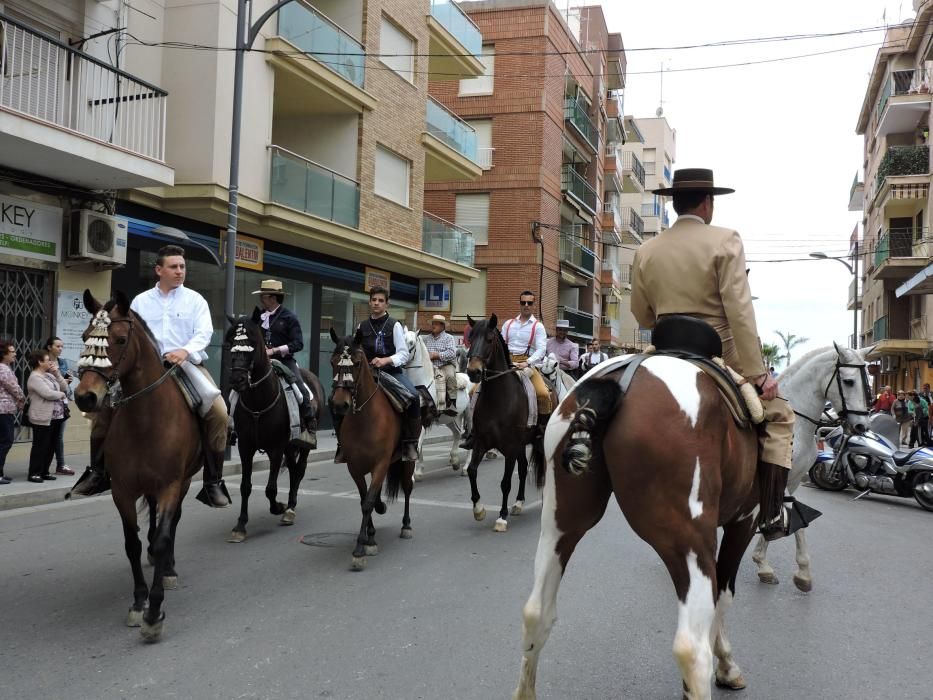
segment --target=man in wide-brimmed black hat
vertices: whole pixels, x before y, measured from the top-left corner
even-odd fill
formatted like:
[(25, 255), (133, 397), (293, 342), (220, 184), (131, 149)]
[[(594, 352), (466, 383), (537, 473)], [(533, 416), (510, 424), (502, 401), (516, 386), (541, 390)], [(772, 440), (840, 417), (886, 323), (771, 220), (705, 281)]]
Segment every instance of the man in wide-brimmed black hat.
[(789, 534), (791, 520), (782, 503), (791, 464), (794, 414), (786, 400), (778, 397), (777, 384), (763, 360), (747, 273), (743, 243), (736, 230), (711, 226), (715, 196), (733, 193), (734, 189), (714, 186), (713, 170), (694, 168), (675, 170), (672, 187), (653, 190), (654, 194), (671, 196), (678, 218), (671, 228), (643, 244), (636, 252), (633, 264), (631, 311), (643, 328), (654, 328), (660, 318), (669, 315), (684, 315), (703, 320), (715, 329), (721, 338), (724, 362), (759, 387), (765, 412), (765, 422), (759, 429), (759, 482), (761, 486), (760, 529), (767, 539), (775, 539)]

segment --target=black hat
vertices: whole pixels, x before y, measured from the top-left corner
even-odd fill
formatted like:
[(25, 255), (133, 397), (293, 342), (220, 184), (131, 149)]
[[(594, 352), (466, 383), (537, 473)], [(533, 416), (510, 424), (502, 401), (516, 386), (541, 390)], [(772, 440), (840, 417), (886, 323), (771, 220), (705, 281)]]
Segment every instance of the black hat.
[(672, 187), (652, 190), (653, 194), (669, 196), (681, 192), (701, 192), (713, 195), (721, 195), (733, 193), (735, 189), (714, 186), (713, 170), (701, 168), (686, 168), (674, 171)]

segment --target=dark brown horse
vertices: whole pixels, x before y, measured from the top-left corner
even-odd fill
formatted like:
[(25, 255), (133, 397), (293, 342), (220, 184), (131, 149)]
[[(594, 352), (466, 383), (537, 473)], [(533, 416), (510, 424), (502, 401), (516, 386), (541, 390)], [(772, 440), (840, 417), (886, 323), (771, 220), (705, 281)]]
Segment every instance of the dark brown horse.
[[(385, 482), (387, 501), (395, 501), (400, 485), (404, 493), (405, 505), (400, 538), (410, 539), (412, 535), (409, 510), (415, 462), (400, 460), (399, 441), (401, 433), (403, 416), (394, 410), (385, 394), (379, 387), (364, 353), (361, 332), (340, 339), (332, 328), (331, 336), (335, 343), (331, 361), (334, 379), (331, 408), (337, 414), (343, 416), (339, 437), (350, 475), (358, 488), (361, 500), (362, 522), (356, 545), (352, 555), (352, 570), (359, 571), (366, 567), (366, 557), (378, 554), (372, 513), (385, 514), (386, 506), (381, 497), (383, 484)], [(365, 478), (367, 474), (372, 476), (368, 488)]]
[(513, 473), (517, 461), (519, 480), (518, 493), (510, 514), (522, 514), (525, 498), (525, 486), (529, 463), (526, 453), (526, 445), (532, 446), (531, 458), (536, 470), (544, 465), (543, 440), (536, 426), (528, 427), (529, 410), (528, 399), (517, 370), (512, 364), (506, 344), (498, 328), (497, 316), (493, 314), (489, 319), (476, 321), (468, 317), (471, 328), (471, 343), (467, 363), (467, 373), (471, 381), (480, 384), (473, 411), (472, 424), (474, 444), (468, 469), (474, 518), (479, 522), (486, 518), (486, 509), (481, 503), (477, 483), (478, 465), (489, 450), (497, 449), (505, 457), (504, 472), (501, 483), (502, 503), (494, 529), (497, 533), (507, 531), (509, 511), (508, 503)]
[[(121, 292), (116, 292), (113, 299), (103, 306), (86, 290), (84, 296), (85, 307), (93, 317), (84, 335), (85, 347), (79, 366), (80, 382), (75, 391), (75, 402), (82, 411), (94, 413), (104, 407), (106, 401), (112, 401), (113, 415), (103, 446), (103, 456), (112, 484), (112, 497), (122, 520), (126, 553), (131, 564), (134, 581), (134, 600), (127, 619), (127, 626), (141, 627), (143, 639), (152, 642), (159, 640), (165, 615), (162, 607), (165, 587), (174, 587), (174, 541), (182, 503), (193, 477), (202, 467), (202, 434), (198, 422), (171, 376), (175, 370), (165, 368), (157, 343), (142, 319), (130, 310), (128, 298)], [(150, 506), (149, 556), (154, 565), (152, 586), (147, 587), (142, 568), (136, 504), (142, 497)], [(111, 393), (117, 381), (120, 387), (119, 395)]]
[[(533, 590), (524, 608), (523, 662), (515, 700), (534, 699), (538, 657), (556, 618), (556, 600), (561, 577), (578, 542), (601, 518), (613, 493), (632, 529), (659, 553), (672, 579), (678, 600), (678, 623), (673, 648), (688, 700), (709, 700), (713, 675), (720, 686), (737, 689), (746, 685), (724, 630), (724, 616), (734, 597), (736, 574), (742, 557), (754, 533), (759, 505), (756, 431), (738, 427), (712, 379), (694, 365), (671, 356), (650, 356), (636, 371), (625, 394), (620, 384), (622, 358), (600, 364), (566, 396), (548, 424), (545, 440), (547, 468)], [(835, 379), (844, 404), (850, 406), (848, 420), (856, 430), (865, 426), (864, 362), (856, 351), (842, 349), (813, 382), (832, 394), (831, 383)], [(724, 529), (717, 555), (717, 528)]]
[[(233, 415), (242, 467), (240, 516), (227, 541), (238, 543), (246, 539), (246, 525), (248, 521), (248, 503), (252, 488), (251, 476), (254, 456), (257, 450), (265, 451), (269, 458), (270, 472), (265, 492), (272, 515), (281, 515), (281, 525), (293, 525), (296, 516), (297, 492), (305, 474), (310, 447), (297, 447), (290, 444), (290, 419), (284, 391), (266, 352), (261, 329), (246, 316), (229, 318), (231, 325), (225, 337), (225, 346), (230, 349), (231, 367), (230, 385), (239, 395)], [(315, 374), (302, 368), (299, 381), (304, 381), (312, 395), (312, 411), (315, 418), (319, 417), (323, 388)], [(278, 488), (277, 481), (283, 458), (289, 473), (289, 490), (287, 504), (277, 501)]]

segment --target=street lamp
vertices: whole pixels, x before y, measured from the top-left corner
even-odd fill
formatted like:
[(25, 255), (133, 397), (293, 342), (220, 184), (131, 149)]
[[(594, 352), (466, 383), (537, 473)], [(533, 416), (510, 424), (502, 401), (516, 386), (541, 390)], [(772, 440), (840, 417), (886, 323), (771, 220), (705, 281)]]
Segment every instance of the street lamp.
[(860, 305), (858, 295), (858, 271), (859, 245), (857, 241), (854, 243), (853, 256), (853, 266), (838, 257), (831, 257), (823, 252), (810, 252), (810, 257), (823, 260), (834, 260), (844, 265), (849, 272), (853, 275), (854, 281), (853, 320), (853, 348), (857, 350), (859, 346), (858, 327), (858, 313)]
[(152, 230), (153, 234), (172, 239), (183, 243), (187, 245), (193, 245), (206, 251), (214, 262), (220, 269), (224, 269), (224, 264), (213, 250), (209, 247), (192, 238), (185, 232), (176, 228), (165, 226), (159, 226)]

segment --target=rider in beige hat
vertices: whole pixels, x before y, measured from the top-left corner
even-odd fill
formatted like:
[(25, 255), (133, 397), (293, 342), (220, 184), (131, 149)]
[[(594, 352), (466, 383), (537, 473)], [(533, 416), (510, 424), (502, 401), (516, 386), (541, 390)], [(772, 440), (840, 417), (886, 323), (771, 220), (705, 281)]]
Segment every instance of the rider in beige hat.
[(425, 337), (425, 342), (433, 365), (437, 396), (437, 405), (438, 411), (450, 415), (456, 415), (456, 406), (457, 386), (455, 360), (456, 356), (456, 339), (446, 332), (446, 318), (442, 315), (434, 315), (431, 320), (431, 334)]

